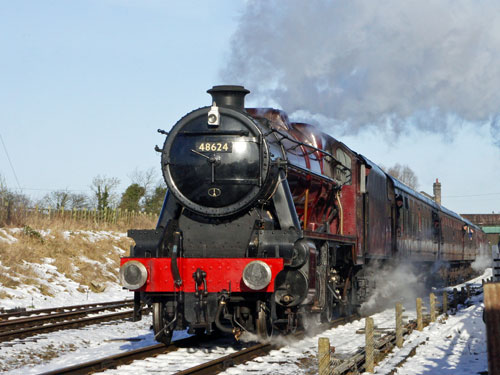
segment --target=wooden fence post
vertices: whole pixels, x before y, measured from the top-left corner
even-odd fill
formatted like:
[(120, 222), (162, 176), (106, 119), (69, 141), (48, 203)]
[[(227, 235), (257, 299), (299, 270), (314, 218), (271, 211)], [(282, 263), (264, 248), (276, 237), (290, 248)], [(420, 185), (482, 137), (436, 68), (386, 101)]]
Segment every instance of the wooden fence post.
[(448, 306), (448, 294), (445, 290), (443, 293), (443, 302), (442, 306), (443, 310), (443, 314), (446, 314), (447, 316)]
[(484, 285), (485, 324), (486, 323), (487, 342), (488, 354), (488, 368), (489, 366), (488, 375), (500, 375), (500, 283), (488, 283)]
[(321, 336), (318, 340), (318, 349), (319, 371), (319, 375), (330, 375), (330, 343), (329, 339)]
[(396, 344), (399, 349), (403, 346), (403, 334), (402, 313), (402, 304), (400, 303), (396, 303)]
[(417, 329), (418, 331), (422, 331), (423, 330), (423, 326), (422, 307), (422, 300), (421, 298), (417, 298), (416, 300), (417, 324)]
[(373, 336), (374, 332), (374, 325), (373, 318), (367, 317), (365, 320), (365, 371), (373, 374), (374, 368), (374, 340)]
[(431, 322), (435, 322), (436, 320), (436, 298), (434, 293), (430, 293), (430, 318)]

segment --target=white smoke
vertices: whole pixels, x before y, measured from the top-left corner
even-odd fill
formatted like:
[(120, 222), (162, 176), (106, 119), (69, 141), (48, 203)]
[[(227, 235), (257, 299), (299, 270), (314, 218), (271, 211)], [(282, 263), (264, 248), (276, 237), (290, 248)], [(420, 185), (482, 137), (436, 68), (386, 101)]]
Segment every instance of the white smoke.
[(474, 271), (483, 273), (483, 271), (492, 266), (492, 254), (494, 254), (495, 250), (495, 248), (491, 247), (491, 249), (489, 245), (485, 245), (480, 247), (479, 254), (471, 265)]
[(500, 7), (499, 1), (431, 0), (423, 2), (418, 0), (373, 2), (364, 0), (340, 1), (315, 0), (306, 2), (299, 0), (248, 2), (232, 41), (232, 48), (227, 66), (220, 74), (226, 82), (245, 85), (254, 93), (260, 104), (275, 104), (294, 116), (312, 118), (333, 126), (340, 132), (349, 124), (349, 132), (367, 125), (376, 125), (396, 133), (409, 124), (423, 130), (448, 132), (457, 119), (480, 123), (490, 123), (492, 135), (500, 147), (500, 124), (497, 116), (500, 106)]
[(378, 263), (368, 265), (367, 272), (371, 284), (372, 286), (374, 282), (375, 287), (368, 300), (361, 305), (360, 312), (363, 315), (368, 315), (380, 311), (397, 302), (401, 302), (404, 304), (410, 304), (414, 303), (416, 298), (425, 296), (425, 285), (422, 278), (412, 266), (411, 264), (406, 263), (394, 265), (385, 265), (381, 267)]

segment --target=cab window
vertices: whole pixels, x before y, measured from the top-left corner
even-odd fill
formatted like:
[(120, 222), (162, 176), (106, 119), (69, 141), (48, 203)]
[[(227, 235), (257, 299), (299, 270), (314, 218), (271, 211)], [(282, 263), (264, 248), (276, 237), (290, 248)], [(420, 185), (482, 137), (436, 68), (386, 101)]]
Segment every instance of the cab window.
[(351, 159), (349, 155), (345, 151), (340, 148), (337, 148), (335, 155), (340, 164), (336, 165), (335, 168), (334, 175), (335, 179), (339, 180), (342, 184), (347, 185), (351, 185)]

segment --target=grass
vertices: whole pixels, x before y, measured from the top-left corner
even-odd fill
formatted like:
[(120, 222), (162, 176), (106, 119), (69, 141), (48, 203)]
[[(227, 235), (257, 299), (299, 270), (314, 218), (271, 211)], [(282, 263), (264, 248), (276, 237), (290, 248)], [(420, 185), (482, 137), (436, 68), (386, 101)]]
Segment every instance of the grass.
[[(133, 243), (131, 239), (117, 233), (123, 233), (130, 228), (155, 228), (155, 220), (143, 218), (139, 221), (127, 226), (123, 223), (101, 223), (100, 227), (92, 223), (84, 223), (76, 221), (64, 221), (56, 218), (49, 221), (39, 222), (35, 220), (30, 221), (21, 229), (8, 232), (18, 240), (13, 243), (0, 241), (0, 286), (13, 289), (28, 285), (35, 287), (42, 295), (51, 296), (57, 292), (56, 271), (79, 284), (78, 291), (84, 292), (89, 290), (95, 292), (103, 291), (106, 282), (118, 282), (119, 258), (125, 254)], [(50, 269), (44, 275), (37, 264), (50, 264)], [(0, 298), (8, 297), (9, 293), (0, 289)], [(108, 235), (101, 231), (109, 231)]]
[(157, 220), (157, 215), (151, 213), (137, 212), (130, 212), (118, 210), (111, 210), (99, 211), (87, 210), (67, 211), (42, 209), (38, 210), (22, 207), (17, 208), (9, 216), (0, 204), (0, 227), (5, 226), (23, 227), (28, 226), (32, 228), (45, 228), (65, 230), (102, 230), (125, 231), (130, 228), (141, 229), (154, 228)]

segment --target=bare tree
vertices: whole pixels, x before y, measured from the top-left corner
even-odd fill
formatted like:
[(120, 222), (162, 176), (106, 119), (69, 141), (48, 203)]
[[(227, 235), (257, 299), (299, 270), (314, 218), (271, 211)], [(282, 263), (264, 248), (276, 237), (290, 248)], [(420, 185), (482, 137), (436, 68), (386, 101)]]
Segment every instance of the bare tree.
[(141, 171), (137, 168), (128, 176), (131, 180), (132, 184), (137, 184), (138, 186), (143, 187), (145, 191), (144, 195), (150, 195), (154, 189), (155, 180), (157, 179), (157, 174), (155, 168), (152, 167), (144, 171)]
[(97, 175), (92, 182), (91, 188), (94, 193), (94, 201), (95, 205), (98, 210), (103, 210), (110, 207), (115, 206), (118, 198), (115, 191), (120, 182), (117, 178), (113, 177), (109, 177)]
[(131, 180), (131, 184), (129, 187), (136, 185), (144, 189), (139, 199), (138, 204), (140, 210), (145, 210), (150, 211), (151, 207), (150, 206), (151, 201), (156, 193), (156, 188), (164, 182), (162, 178), (160, 182), (156, 182), (157, 178), (157, 173), (155, 168), (152, 167), (146, 170), (141, 171), (137, 168), (128, 176)]
[(59, 209), (63, 207), (65, 208), (69, 208), (70, 196), (70, 192), (63, 190), (53, 191), (45, 195), (41, 202), (43, 206)]
[(71, 195), (71, 207), (74, 208), (78, 209), (89, 208), (89, 198), (87, 195), (79, 193), (74, 193), (72, 194)]
[(24, 220), (25, 209), (30, 206), (31, 200), (25, 195), (20, 192), (16, 192), (9, 189), (3, 177), (0, 174), (0, 226), (7, 224), (21, 225)]
[(73, 193), (67, 190), (57, 190), (59, 191), (54, 191), (44, 196), (40, 203), (46, 207), (52, 207), (58, 209), (62, 208), (71, 209), (75, 208), (80, 209), (88, 207), (88, 198), (86, 195)]
[(387, 173), (410, 187), (415, 190), (419, 187), (418, 179), (414, 171), (407, 165), (402, 165), (397, 162), (394, 166), (387, 169), (382, 166), (382, 169)]

